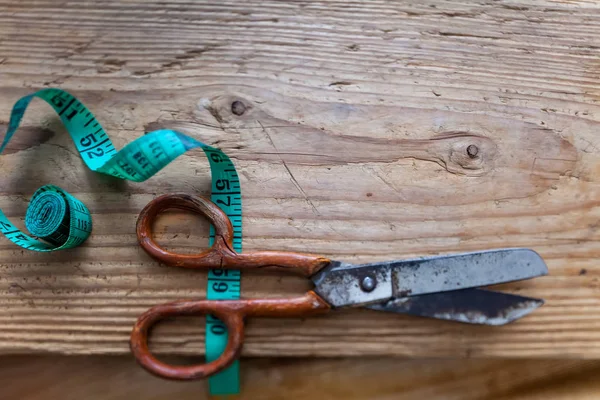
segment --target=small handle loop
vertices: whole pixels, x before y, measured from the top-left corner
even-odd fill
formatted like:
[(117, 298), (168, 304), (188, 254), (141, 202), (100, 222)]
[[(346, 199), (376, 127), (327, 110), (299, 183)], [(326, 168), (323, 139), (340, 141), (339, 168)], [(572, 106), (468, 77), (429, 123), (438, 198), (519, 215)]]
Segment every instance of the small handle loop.
[[(166, 194), (158, 197), (147, 204), (139, 215), (136, 228), (139, 243), (150, 255), (168, 265), (190, 268), (221, 268), (225, 258), (230, 259), (235, 259), (238, 255), (233, 249), (233, 228), (228, 217), (219, 207), (209, 200), (203, 197), (186, 194)], [(168, 209), (181, 209), (205, 216), (214, 227), (215, 233), (215, 240), (211, 247), (197, 254), (177, 254), (164, 249), (157, 244), (153, 238), (152, 231), (152, 226), (158, 215)]]

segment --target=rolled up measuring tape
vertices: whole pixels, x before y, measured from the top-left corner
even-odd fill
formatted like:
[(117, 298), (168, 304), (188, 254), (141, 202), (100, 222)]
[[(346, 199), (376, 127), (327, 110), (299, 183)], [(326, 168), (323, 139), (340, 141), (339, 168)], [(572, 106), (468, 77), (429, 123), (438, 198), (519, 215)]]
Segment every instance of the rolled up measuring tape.
[(4, 214), (0, 215), (0, 225), (4, 234), (15, 243), (27, 249), (42, 251), (50, 251), (74, 247), (84, 242), (90, 234), (92, 227), (91, 216), (86, 206), (77, 199), (60, 188), (53, 185), (45, 185), (37, 190), (32, 197), (25, 216), (25, 225), (31, 234), (43, 240), (44, 242), (34, 239), (24, 234), (14, 227), (5, 219)]
[[(201, 148), (207, 156), (210, 165), (212, 181), (211, 199), (230, 217), (234, 231), (234, 249), (241, 253), (242, 234), (241, 213), (241, 191), (238, 175), (232, 162), (223, 152), (176, 131), (168, 130), (158, 130), (147, 134), (130, 143), (118, 152), (99, 123), (89, 110), (76, 98), (63, 90), (53, 88), (42, 90), (20, 98), (13, 107), (5, 137), (0, 149), (0, 155), (16, 131), (29, 104), (36, 97), (46, 101), (56, 112), (70, 134), (75, 146), (86, 165), (93, 171), (136, 182), (142, 182), (154, 175), (177, 157), (194, 148)], [(36, 190), (26, 213), (25, 226), (35, 238), (22, 232), (8, 220), (0, 209), (0, 231), (12, 242), (26, 249), (45, 252), (75, 247), (85, 241), (91, 232), (92, 224), (90, 213), (84, 204), (58, 187), (49, 185)], [(209, 274), (208, 299), (238, 299), (240, 294), (239, 271), (229, 271), (226, 279), (221, 271), (217, 270)], [(207, 318), (206, 347), (206, 356), (209, 362), (217, 358), (223, 351), (227, 342), (227, 330), (222, 322), (214, 318)], [(212, 394), (231, 394), (239, 392), (238, 362), (209, 381)], [(212, 287), (221, 287), (219, 279), (226, 283), (229, 290), (214, 292)], [(210, 244), (214, 239), (214, 233), (211, 227)]]

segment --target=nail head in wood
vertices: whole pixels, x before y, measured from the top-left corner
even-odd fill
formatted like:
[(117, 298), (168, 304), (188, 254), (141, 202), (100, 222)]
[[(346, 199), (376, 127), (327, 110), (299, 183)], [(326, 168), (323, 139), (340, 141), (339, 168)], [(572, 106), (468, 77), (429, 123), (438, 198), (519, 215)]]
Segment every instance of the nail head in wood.
[(469, 145), (467, 148), (467, 153), (470, 158), (476, 158), (479, 152), (479, 148), (475, 145)]
[(233, 114), (240, 116), (246, 111), (246, 107), (243, 102), (237, 100), (233, 102), (231, 106), (231, 110)]

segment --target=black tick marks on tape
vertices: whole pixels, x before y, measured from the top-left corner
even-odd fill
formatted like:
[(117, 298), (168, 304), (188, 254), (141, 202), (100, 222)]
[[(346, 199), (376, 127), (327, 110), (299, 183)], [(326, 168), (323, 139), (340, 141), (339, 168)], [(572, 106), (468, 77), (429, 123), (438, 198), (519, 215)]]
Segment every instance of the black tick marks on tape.
[(246, 107), (244, 103), (238, 100), (237, 100), (233, 102), (232, 101), (231, 108), (232, 113), (238, 116), (241, 116), (246, 111)]

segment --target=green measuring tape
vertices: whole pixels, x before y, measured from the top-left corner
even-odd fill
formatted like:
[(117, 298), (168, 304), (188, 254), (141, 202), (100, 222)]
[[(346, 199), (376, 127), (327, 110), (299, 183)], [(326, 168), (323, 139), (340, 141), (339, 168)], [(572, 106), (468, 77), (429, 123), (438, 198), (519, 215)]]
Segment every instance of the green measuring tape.
[[(211, 199), (229, 216), (234, 228), (234, 249), (241, 253), (242, 235), (241, 212), (241, 191), (239, 179), (233, 163), (223, 152), (176, 131), (168, 130), (159, 130), (148, 133), (125, 146), (122, 150), (117, 151), (98, 121), (80, 101), (70, 94), (60, 89), (45, 89), (20, 98), (13, 107), (4, 141), (0, 147), (1, 154), (17, 129), (28, 106), (35, 97), (42, 99), (52, 106), (69, 132), (76, 147), (85, 164), (93, 171), (136, 182), (145, 181), (188, 150), (201, 147), (207, 157), (210, 165), (212, 180)], [(25, 234), (9, 221), (5, 214), (0, 210), (0, 231), (12, 242), (26, 249), (45, 252), (75, 247), (87, 240), (92, 228), (90, 212), (84, 204), (63, 190), (53, 185), (46, 185), (34, 193), (26, 213), (25, 226), (34, 237)], [(240, 271), (210, 270), (208, 278), (207, 299), (240, 299)], [(227, 344), (227, 331), (225, 325), (215, 317), (206, 317), (206, 357), (209, 362), (219, 357)], [(209, 382), (211, 394), (233, 394), (239, 392), (239, 366), (237, 362), (221, 373), (210, 378)], [(214, 231), (211, 226), (210, 245), (214, 240)]]
[(43, 240), (39, 241), (22, 232), (12, 224), (0, 209), (0, 231), (12, 242), (24, 248), (42, 252), (46, 252), (74, 247), (84, 242), (90, 234), (92, 227), (91, 216), (87, 208), (83, 203), (60, 188), (52, 185), (45, 185), (37, 190), (32, 197), (25, 216), (25, 225), (31, 234)]

